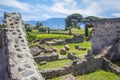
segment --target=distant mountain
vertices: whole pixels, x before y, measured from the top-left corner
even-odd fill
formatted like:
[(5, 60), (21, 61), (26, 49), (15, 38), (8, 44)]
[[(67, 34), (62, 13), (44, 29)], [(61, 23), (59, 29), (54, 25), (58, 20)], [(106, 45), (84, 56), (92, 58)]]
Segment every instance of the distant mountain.
[[(64, 29), (65, 27), (65, 23), (64, 18), (50, 18), (50, 19), (42, 21), (39, 22), (42, 22), (44, 26), (49, 27), (51, 29)], [(37, 21), (33, 20), (29, 20), (31, 21), (24, 21), (25, 25), (27, 23), (32, 25), (35, 26)], [(3, 18), (4, 17), (0, 17), (0, 23), (4, 22), (3, 21), (2, 22)]]
[[(64, 18), (50, 18), (50, 19), (42, 21), (39, 22), (43, 23), (43, 25), (50, 28), (51, 29), (64, 29), (65, 27), (65, 23)], [(24, 23), (28, 23), (35, 26), (37, 21), (31, 20), (29, 21), (24, 21)]]
[(24, 24), (30, 24), (34, 26), (35, 26), (37, 21), (31, 20), (29, 21), (24, 21)]

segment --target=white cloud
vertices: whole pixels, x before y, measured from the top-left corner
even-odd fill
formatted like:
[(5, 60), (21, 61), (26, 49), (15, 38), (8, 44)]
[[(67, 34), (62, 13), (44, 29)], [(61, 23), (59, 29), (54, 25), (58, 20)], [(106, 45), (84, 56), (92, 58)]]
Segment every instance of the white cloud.
[(17, 1), (18, 0), (2, 0), (1, 2), (0, 0), (0, 5), (10, 6), (11, 7), (21, 9), (21, 10), (30, 12), (29, 5), (29, 4)]
[(83, 0), (84, 3), (89, 3), (93, 1), (94, 0)]
[[(96, 16), (101, 12), (101, 8), (99, 7), (97, 2), (94, 1), (89, 4), (88, 7), (84, 8), (79, 8), (79, 6), (78, 6), (76, 1), (74, 0), (64, 0), (64, 2), (60, 2), (58, 1), (50, 8), (51, 10), (52, 11), (60, 13), (69, 15), (70, 14), (75, 13), (79, 13), (83, 15), (84, 16), (90, 16), (91, 15)], [(96, 10), (100, 10), (98, 11), (96, 13)]]
[(103, 1), (99, 1), (99, 3), (102, 8), (106, 10), (113, 10), (111, 9), (116, 10), (118, 10), (116, 9), (120, 10), (120, 0), (113, 0), (115, 1), (111, 0), (105, 0)]
[[(84, 17), (89, 16), (96, 16), (100, 17), (103, 16), (101, 17), (105, 16), (108, 17), (107, 13), (109, 13), (109, 14), (109, 18), (110, 16), (119, 17), (120, 15), (120, 4), (119, 6), (120, 0), (103, 0), (105, 1), (99, 0), (82, 0), (80, 4), (80, 1), (78, 0), (53, 0), (53, 1), (52, 5), (40, 4), (41, 3), (34, 3), (34, 2), (33, 0), (33, 4), (23, 2), (16, 0), (0, 0), (0, 5), (8, 6), (12, 8), (15, 8), (15, 12), (16, 10), (21, 12), (23, 16), (24, 20), (40, 20), (44, 18), (59, 17), (65, 17), (69, 15), (74, 13), (78, 13), (84, 16)], [(0, 9), (1, 13), (3, 11), (2, 8)], [(39, 2), (39, 0), (37, 1)], [(112, 12), (110, 13), (108, 12)]]

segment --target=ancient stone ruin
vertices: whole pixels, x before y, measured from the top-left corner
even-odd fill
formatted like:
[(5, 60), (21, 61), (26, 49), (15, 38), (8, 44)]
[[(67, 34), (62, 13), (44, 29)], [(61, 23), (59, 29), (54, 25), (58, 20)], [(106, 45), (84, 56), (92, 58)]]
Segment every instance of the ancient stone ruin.
[[(2, 48), (3, 52), (0, 54), (3, 54), (3, 64), (4, 68), (3, 70), (5, 71), (1, 72), (2, 74), (3, 72), (4, 76), (1, 80), (44, 80), (44, 79), (37, 68), (37, 67), (32, 55), (31, 56), (30, 51), (27, 45), (28, 43), (26, 39), (26, 35), (25, 31), (24, 26), (21, 15), (18, 13), (5, 13), (4, 16), (4, 29), (2, 31), (2, 41), (3, 43)], [(0, 71), (2, 71), (1, 69)]]
[[(26, 36), (23, 22), (20, 14), (18, 13), (5, 13), (4, 16), (4, 20), (3, 25), (4, 23), (4, 28), (0, 30), (0, 75), (0, 80), (43, 80), (52, 78), (60, 76), (67, 74), (71, 74), (75, 76), (77, 75), (81, 75), (92, 72), (98, 69), (102, 69), (107, 70), (113, 72), (117, 74), (120, 74), (120, 68), (116, 68), (114, 64), (113, 65), (109, 59), (114, 60), (119, 60), (120, 58), (120, 19), (109, 19), (96, 21), (92, 24), (94, 25), (93, 28), (94, 34), (92, 40), (92, 46), (93, 50), (91, 51), (88, 51), (88, 54), (84, 57), (86, 58), (80, 58), (75, 55), (75, 53), (69, 53), (68, 56), (69, 60), (70, 59), (74, 61), (70, 64), (66, 66), (59, 68), (57, 68), (42, 70), (39, 71), (34, 60), (32, 55), (27, 45), (28, 43), (26, 39)], [(41, 59), (48, 61), (58, 60), (58, 55), (54, 54), (57, 56), (51, 56), (53, 57), (48, 56), (40, 57), (38, 56), (35, 58), (37, 62), (41, 61)], [(73, 42), (83, 42), (83, 36), (74, 36), (73, 39), (68, 39), (70, 40), (66, 42), (72, 43)], [(34, 56), (38, 55), (41, 51), (39, 50), (38, 49), (37, 53), (34, 53)], [(94, 56), (92, 55), (92, 51), (94, 54), (100, 54), (102, 55)], [(39, 46), (32, 50), (33, 51), (41, 47), (42, 46)], [(79, 49), (79, 45), (74, 48)], [(80, 38), (81, 38), (81, 40), (77, 39)], [(43, 49), (44, 51), (47, 49)], [(44, 61), (45, 62), (41, 64), (43, 64), (46, 62)], [(49, 51), (48, 48), (47, 51)], [(106, 55), (107, 53), (107, 57)]]
[(109, 54), (108, 54), (110, 59), (114, 61), (116, 60), (120, 60), (120, 18), (117, 18), (113, 19), (109, 19), (94, 21), (93, 24), (93, 31), (92, 42), (92, 46), (93, 52), (94, 54), (98, 54), (103, 50), (110, 46), (111, 46), (113, 47), (109, 50)]

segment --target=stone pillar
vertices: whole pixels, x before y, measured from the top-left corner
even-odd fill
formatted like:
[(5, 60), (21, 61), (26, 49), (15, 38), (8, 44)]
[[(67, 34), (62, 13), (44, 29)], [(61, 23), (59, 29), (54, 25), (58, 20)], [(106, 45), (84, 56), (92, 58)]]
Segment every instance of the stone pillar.
[(5, 32), (5, 40), (4, 38), (6, 45), (5, 43), (6, 49), (4, 49), (4, 54), (7, 54), (8, 65), (7, 67), (9, 71), (7, 72), (10, 72), (9, 79), (6, 80), (44, 80), (44, 79), (39, 72), (39, 71), (34, 60), (32, 54), (31, 56), (30, 51), (27, 44), (28, 43), (26, 39), (26, 34), (24, 29), (24, 25), (20, 14), (18, 13), (5, 13), (4, 16), (5, 20), (4, 18), (4, 28), (6, 29)]

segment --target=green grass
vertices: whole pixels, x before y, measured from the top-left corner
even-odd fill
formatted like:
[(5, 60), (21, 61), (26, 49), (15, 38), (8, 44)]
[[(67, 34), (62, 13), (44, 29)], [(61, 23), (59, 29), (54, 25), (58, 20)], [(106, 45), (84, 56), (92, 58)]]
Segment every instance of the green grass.
[[(82, 56), (88, 52), (86, 51), (91, 49), (91, 42), (84, 42), (82, 43), (74, 43), (66, 44), (70, 46), (70, 50), (67, 52), (75, 52), (77, 56), (82, 57), (84, 57)], [(53, 46), (49, 46), (52, 48), (52, 47), (56, 47), (58, 51), (58, 53), (60, 53), (60, 49), (65, 47), (63, 46), (65, 45), (57, 45)], [(88, 49), (85, 51), (75, 49), (75, 46), (84, 47)], [(67, 57), (67, 54), (66, 55)]]
[(36, 34), (36, 36), (38, 39), (47, 38), (52, 38), (63, 39), (68, 38), (72, 38), (72, 36), (71, 35), (67, 35), (57, 34)]
[[(85, 33), (84, 29), (82, 29), (72, 28), (72, 33), (75, 34), (84, 34)], [(66, 31), (69, 32), (69, 31), (70, 30)]]
[(57, 68), (64, 67), (66, 65), (71, 63), (73, 61), (69, 59), (64, 59), (66, 60), (59, 60), (51, 62), (46, 63), (48, 64), (43, 65), (37, 64), (37, 65), (41, 71), (42, 70), (43, 70), (47, 68)]
[[(120, 76), (117, 75), (111, 72), (109, 72), (102, 70), (96, 70), (95, 72), (84, 75), (80, 76), (76, 76), (77, 80), (120, 80)], [(60, 80), (65, 77), (67, 76), (65, 75), (63, 76), (62, 76), (55, 78), (49, 80)]]
[(34, 29), (33, 28), (32, 33), (39, 33), (39, 30), (38, 29)]
[[(33, 36), (34, 36), (35, 39), (39, 39), (48, 38), (55, 38), (59, 39), (72, 38), (74, 36), (70, 35), (58, 34), (37, 34), (30, 32), (26, 33)], [(29, 37), (29, 36), (28, 35), (28, 37)], [(30, 35), (30, 37), (31, 37), (31, 36)]]
[(31, 44), (29, 45), (33, 44), (34, 45), (34, 43), (32, 43), (34, 41), (39, 39), (48, 38), (54, 38), (59, 39), (72, 38), (74, 36), (70, 35), (58, 34), (38, 34), (30, 32), (27, 32), (27, 36), (28, 42)]
[(117, 75), (113, 73), (102, 70), (98, 70), (92, 73), (87, 74), (82, 76), (77, 76), (77, 80), (120, 80), (120, 76)]

